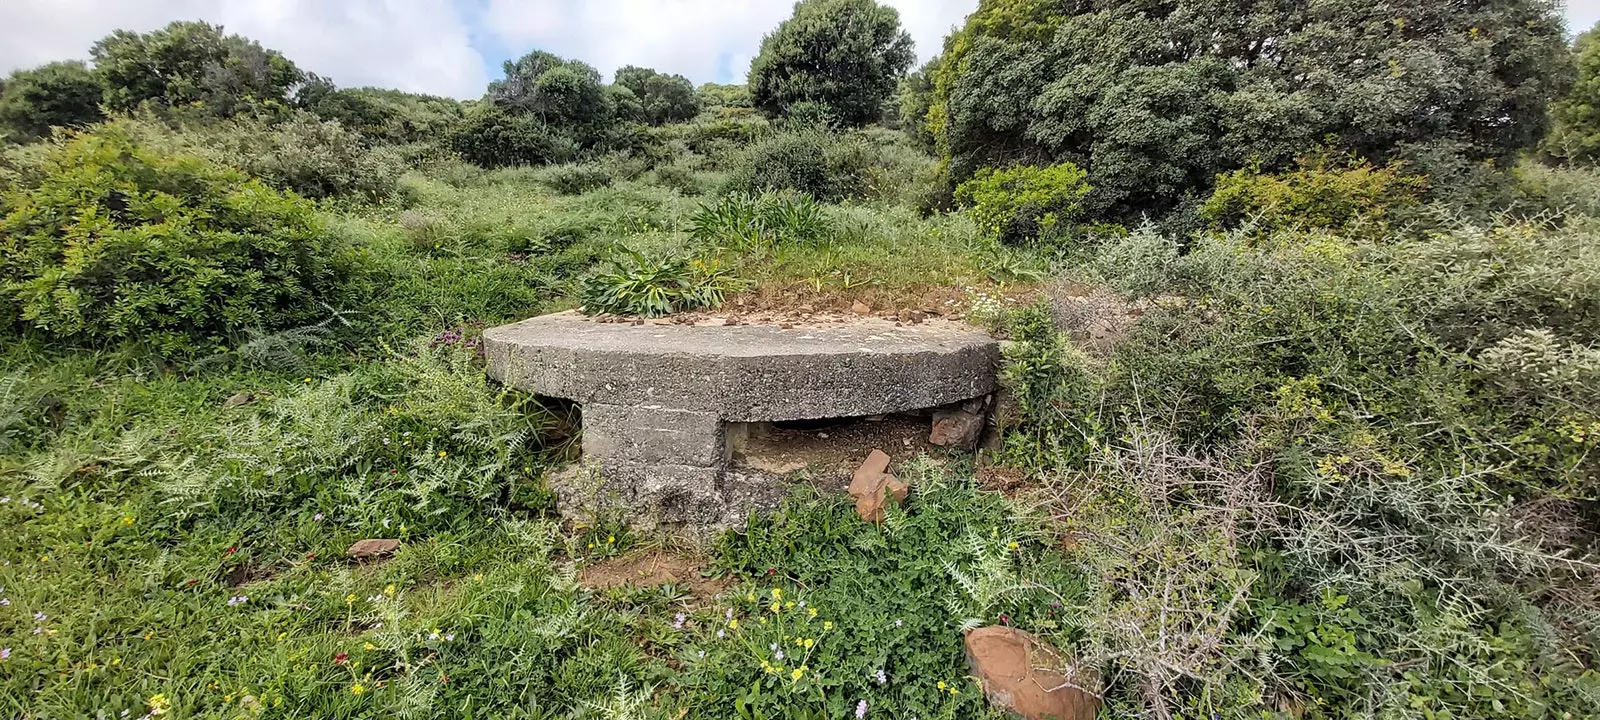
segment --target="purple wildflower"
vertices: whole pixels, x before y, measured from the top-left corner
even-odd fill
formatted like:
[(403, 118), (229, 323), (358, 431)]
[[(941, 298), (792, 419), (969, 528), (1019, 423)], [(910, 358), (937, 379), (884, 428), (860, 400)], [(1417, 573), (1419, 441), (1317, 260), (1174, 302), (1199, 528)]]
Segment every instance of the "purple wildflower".
[(230, 597), (227, 602), (227, 606), (234, 606), (246, 603), (248, 601), (248, 597), (243, 595)]
[(781, 649), (775, 651), (775, 658), (781, 661), (786, 657)]
[(37, 622), (42, 622), (48, 619), (47, 615), (41, 612), (35, 612), (33, 615), (33, 619)]
[(42, 634), (43, 630), (42, 627), (36, 626), (32, 632), (33, 635), (37, 635)]
[(10, 660), (9, 659), (11, 655), (11, 648), (6, 647), (4, 648), (0, 648), (0, 661)]
[(868, 705), (866, 700), (862, 699), (857, 703), (855, 714), (856, 718), (860, 719), (866, 716)]
[(674, 622), (673, 626), (675, 630), (681, 630), (685, 622), (686, 618), (683, 613), (677, 613)]
[(325, 516), (321, 513), (318, 513), (314, 515), (313, 521), (318, 522), (322, 522)]
[(896, 627), (900, 627), (903, 625), (903, 621), (900, 619), (896, 619), (895, 621), (895, 625)]
[(699, 658), (703, 659), (707, 653), (703, 650), (699, 650), (698, 653), (698, 658)]
[(876, 672), (875, 678), (879, 685), (883, 685), (887, 683), (887, 679), (886, 674), (884, 670), (880, 668)]
[(725, 637), (725, 631), (721, 629), (719, 629), (716, 634), (719, 639)]

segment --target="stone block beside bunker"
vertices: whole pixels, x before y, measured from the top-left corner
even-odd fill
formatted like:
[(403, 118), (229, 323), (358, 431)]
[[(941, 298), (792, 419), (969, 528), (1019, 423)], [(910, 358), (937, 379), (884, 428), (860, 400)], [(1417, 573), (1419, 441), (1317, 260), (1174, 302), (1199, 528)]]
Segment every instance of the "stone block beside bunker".
[(491, 378), (536, 394), (570, 400), (581, 404), (583, 462), (558, 474), (551, 482), (564, 512), (616, 512), (638, 525), (725, 527), (740, 523), (749, 511), (771, 507), (787, 490), (778, 476), (733, 465), (736, 448), (752, 424), (852, 418), (948, 408), (994, 393), (1000, 346), (987, 334), (955, 322), (929, 322), (904, 326), (871, 317), (811, 326), (640, 324), (596, 322), (572, 311), (538, 317), (484, 331), (484, 346)]

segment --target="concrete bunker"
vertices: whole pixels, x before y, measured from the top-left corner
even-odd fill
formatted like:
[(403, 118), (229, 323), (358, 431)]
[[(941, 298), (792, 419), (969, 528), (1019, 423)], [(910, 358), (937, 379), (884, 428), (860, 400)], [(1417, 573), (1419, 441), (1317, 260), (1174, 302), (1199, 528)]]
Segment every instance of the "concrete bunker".
[[(741, 522), (748, 511), (773, 506), (788, 489), (778, 478), (783, 469), (749, 461), (763, 446), (810, 423), (883, 423), (912, 411), (934, 411), (979, 421), (996, 386), (999, 345), (987, 334), (957, 323), (938, 321), (900, 326), (891, 321), (868, 318), (811, 326), (746, 325), (602, 322), (566, 311), (491, 329), (483, 334), (489, 374), (497, 380), (534, 393), (575, 401), (581, 405), (583, 462), (551, 479), (563, 512), (620, 513), (636, 524), (723, 527)], [(931, 418), (937, 432), (943, 420)]]

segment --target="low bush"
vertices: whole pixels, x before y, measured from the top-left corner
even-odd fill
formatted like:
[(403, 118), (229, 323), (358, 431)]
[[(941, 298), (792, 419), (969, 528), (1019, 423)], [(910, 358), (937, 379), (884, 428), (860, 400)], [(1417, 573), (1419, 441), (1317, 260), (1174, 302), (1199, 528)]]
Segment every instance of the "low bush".
[(484, 109), (462, 120), (450, 135), (450, 145), (463, 159), (485, 168), (562, 163), (571, 161), (579, 155), (580, 146), (569, 135), (547, 125), (534, 116), (527, 114), (512, 114), (492, 109)]
[(174, 154), (137, 144), (123, 125), (115, 123), (78, 136), (52, 150), (38, 186), (13, 188), (4, 197), (5, 216), (0, 221), (0, 295), (15, 303), (15, 315), (7, 320), (23, 323), (60, 340), (97, 344), (143, 342), (165, 353), (193, 353), (223, 343), (246, 327), (279, 327), (309, 320), (339, 283), (340, 267), (312, 204), (291, 194), (283, 194), (239, 172), (192, 155)]
[(368, 202), (382, 202), (395, 194), (404, 165), (399, 156), (388, 149), (373, 149), (366, 146), (361, 136), (336, 122), (320, 120), (308, 113), (297, 113), (293, 118), (271, 127), (257, 122), (244, 122), (209, 133), (216, 158), (241, 169), (273, 186), (315, 199), (345, 199)]
[(1344, 231), (1365, 223), (1378, 228), (1399, 210), (1416, 205), (1427, 189), (1427, 178), (1404, 174), (1399, 163), (1377, 168), (1367, 161), (1346, 160), (1342, 165), (1322, 156), (1302, 161), (1299, 170), (1280, 174), (1263, 174), (1255, 169), (1241, 169), (1219, 176), (1214, 192), (1201, 208), (1201, 216), (1215, 227), (1234, 227), (1249, 221), (1262, 233), (1284, 230), (1322, 229)]
[(609, 186), (612, 181), (612, 171), (600, 165), (591, 163), (569, 163), (546, 168), (541, 172), (538, 181), (561, 195), (578, 195), (597, 188)]
[(647, 252), (620, 246), (602, 267), (583, 280), (581, 290), (582, 309), (584, 313), (653, 317), (694, 310), (722, 306), (726, 293), (739, 287), (737, 281), (715, 260), (691, 259), (663, 252)]
[(1047, 167), (1019, 165), (1001, 169), (984, 168), (956, 188), (955, 197), (964, 206), (968, 208), (979, 227), (985, 234), (1004, 243), (1018, 243), (1037, 239), (1046, 234), (1066, 227), (1082, 214), (1082, 198), (1092, 189), (1085, 180), (1087, 173), (1070, 162)]
[(742, 152), (733, 160), (732, 173), (724, 189), (736, 192), (757, 193), (786, 190), (801, 192), (823, 201), (836, 201), (863, 196), (869, 189), (869, 171), (876, 163), (869, 148), (858, 138), (815, 128), (800, 128), (782, 131), (758, 141)]

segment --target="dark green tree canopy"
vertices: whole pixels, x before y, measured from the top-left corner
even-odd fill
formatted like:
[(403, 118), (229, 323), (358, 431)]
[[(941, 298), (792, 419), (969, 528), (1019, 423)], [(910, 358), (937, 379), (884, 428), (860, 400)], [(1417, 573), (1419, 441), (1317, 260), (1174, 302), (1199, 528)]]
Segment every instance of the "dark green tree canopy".
[(568, 60), (547, 52), (535, 50), (514, 62), (508, 60), (503, 67), (506, 77), (489, 85), (489, 98), (495, 106), (513, 114), (529, 114), (537, 116), (545, 123), (560, 125), (593, 125), (608, 122), (613, 112), (599, 72), (589, 65), (576, 60)]
[(1069, 4), (1036, 0), (984, 0), (963, 29), (948, 39), (927, 118), (959, 181), (982, 166), (1072, 161), (1090, 169), (1092, 213), (1117, 219), (1157, 212), (1208, 192), (1217, 175), (1257, 161), (1265, 169), (1281, 169), (1319, 144), (1329, 144), (1377, 161), (1444, 145), (1472, 159), (1502, 157), (1536, 142), (1546, 128), (1545, 104), (1564, 87), (1569, 67), (1558, 6), (1547, 0), (1354, 2), (1279, 3), (1256, 0), (1081, 0)]
[(684, 76), (664, 74), (651, 69), (632, 66), (625, 66), (616, 72), (615, 85), (629, 89), (640, 103), (639, 116), (633, 117), (619, 111), (624, 117), (654, 125), (685, 121), (698, 114), (700, 107), (693, 84)]
[(863, 125), (880, 117), (888, 100), (894, 95), (898, 82), (915, 60), (910, 35), (901, 29), (898, 11), (871, 0), (804, 0), (796, 4), (793, 16), (764, 38), (759, 56), (753, 61), (748, 78), (753, 104), (772, 115), (786, 115), (791, 105), (806, 103), (827, 106), (836, 120), (849, 125)]
[(6, 81), (0, 95), (0, 134), (13, 141), (28, 141), (47, 135), (52, 127), (73, 127), (91, 124), (105, 119), (100, 107), (103, 89), (97, 78), (80, 62), (56, 62), (32, 69), (14, 72)]
[(105, 105), (117, 111), (131, 110), (148, 101), (169, 108), (198, 102), (217, 115), (230, 116), (252, 106), (286, 106), (292, 89), (305, 78), (301, 70), (276, 51), (265, 49), (258, 43), (238, 35), (225, 35), (222, 27), (202, 22), (175, 22), (160, 30), (144, 33), (119, 30), (97, 42), (91, 50), (96, 72), (105, 88)]
[(1568, 94), (1553, 104), (1550, 111), (1555, 125), (1543, 145), (1544, 152), (1555, 159), (1568, 162), (1593, 162), (1600, 159), (1600, 23), (1577, 38), (1572, 50), (1577, 68), (1577, 81)]

